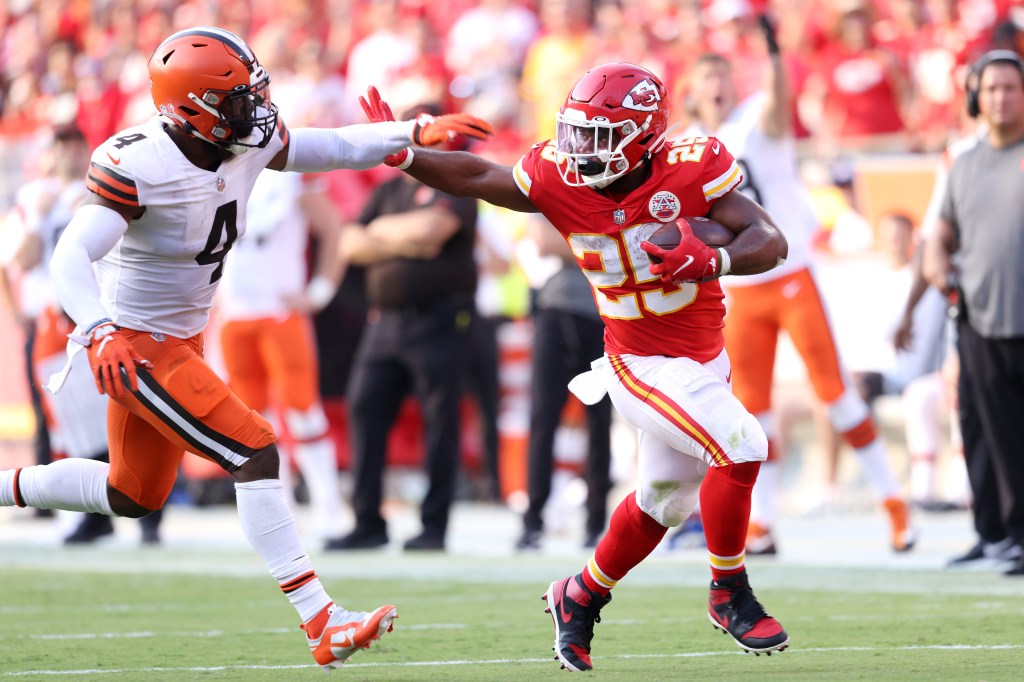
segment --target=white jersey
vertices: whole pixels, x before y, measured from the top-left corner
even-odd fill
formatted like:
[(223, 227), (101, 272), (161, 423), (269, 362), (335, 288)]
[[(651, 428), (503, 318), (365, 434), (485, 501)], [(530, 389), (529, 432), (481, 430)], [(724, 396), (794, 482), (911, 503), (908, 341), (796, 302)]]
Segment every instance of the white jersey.
[(299, 205), (304, 189), (304, 180), (300, 174), (265, 171), (258, 178), (248, 203), (249, 222), (245, 236), (239, 239), (225, 264), (223, 281), (218, 296), (218, 319), (225, 321), (287, 316), (290, 310), (284, 297), (301, 293), (306, 285), (306, 251), (308, 239), (307, 221)]
[(48, 177), (35, 180), (18, 189), (15, 199), (15, 210), (21, 219), (25, 233), (37, 236), (40, 240), (41, 252), (38, 264), (23, 274), (19, 289), (19, 305), (21, 313), (35, 319), (46, 307), (58, 303), (49, 270), (49, 265), (56, 243), (73, 216), (75, 211), (87, 196), (86, 184), (79, 180), (63, 185), (58, 178)]
[(772, 138), (763, 131), (762, 120), (768, 94), (762, 92), (752, 95), (735, 107), (717, 130), (708, 132), (700, 123), (690, 124), (683, 136), (716, 136), (734, 156), (745, 177), (738, 189), (764, 207), (784, 233), (789, 244), (788, 257), (784, 264), (767, 272), (743, 277), (729, 277), (726, 281), (727, 286), (747, 286), (777, 279), (809, 266), (811, 245), (818, 223), (809, 194), (799, 175), (793, 137)]
[(207, 324), (212, 300), (223, 271), (224, 257), (246, 230), (247, 201), (258, 176), (285, 144), (289, 135), (279, 119), (277, 132), (264, 149), (254, 148), (244, 154), (226, 159), (215, 171), (206, 171), (190, 163), (163, 128), (163, 121), (156, 116), (144, 124), (122, 131), (94, 150), (87, 179), (88, 188), (103, 197), (130, 206), (146, 207), (142, 217), (131, 221), (122, 239), (97, 263), (102, 303), (114, 323), (126, 328), (188, 338), (200, 333)]

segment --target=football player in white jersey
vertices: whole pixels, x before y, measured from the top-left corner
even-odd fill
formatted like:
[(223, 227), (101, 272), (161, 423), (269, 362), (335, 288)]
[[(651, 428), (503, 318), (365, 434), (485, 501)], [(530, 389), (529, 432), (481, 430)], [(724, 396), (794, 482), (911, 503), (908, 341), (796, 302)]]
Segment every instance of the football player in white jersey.
[[(315, 661), (327, 670), (340, 666), (350, 655), (390, 629), (397, 611), (389, 604), (368, 612), (351, 612), (334, 603), (326, 593), (303, 548), (278, 477), (279, 457), (270, 423), (246, 406), (204, 362), (202, 333), (228, 250), (245, 231), (247, 198), (263, 168), (303, 172), (368, 168), (412, 144), (432, 145), (461, 133), (484, 138), (493, 131), (487, 123), (463, 114), (333, 129), (286, 129), (270, 96), (270, 78), (245, 42), (230, 32), (209, 26), (178, 31), (158, 46), (149, 63), (152, 96), (159, 115), (142, 125), (120, 132), (95, 150), (86, 181), (92, 195), (75, 214), (54, 251), (51, 267), (61, 304), (78, 326), (69, 346), (68, 372), (84, 348), (98, 388), (110, 397), (108, 415), (110, 463), (76, 459), (0, 472), (0, 504), (97, 512), (136, 518), (164, 505), (186, 449), (218, 463), (235, 478), (238, 513), (246, 536), (299, 614)], [(63, 377), (55, 376), (49, 387), (57, 391)]]
[(733, 364), (733, 393), (757, 418), (769, 439), (769, 453), (754, 490), (747, 550), (751, 554), (774, 554), (777, 548), (770, 532), (778, 505), (780, 469), (770, 402), (777, 338), (782, 329), (788, 333), (806, 365), (810, 381), (818, 398), (825, 403), (831, 425), (855, 451), (890, 520), (890, 543), (896, 553), (911, 550), (915, 540), (900, 485), (891, 470), (884, 445), (867, 406), (841, 364), (822, 298), (812, 274), (810, 246), (817, 222), (805, 187), (799, 177), (791, 124), (791, 111), (785, 70), (770, 23), (763, 17), (761, 22), (769, 48), (771, 67), (766, 89), (739, 103), (728, 58), (713, 53), (698, 58), (691, 72), (690, 93), (694, 120), (683, 135), (714, 135), (731, 150), (743, 170), (744, 182), (740, 189), (764, 206), (786, 233), (790, 253), (785, 265), (751, 277), (729, 278), (723, 284), (727, 298), (726, 348)]

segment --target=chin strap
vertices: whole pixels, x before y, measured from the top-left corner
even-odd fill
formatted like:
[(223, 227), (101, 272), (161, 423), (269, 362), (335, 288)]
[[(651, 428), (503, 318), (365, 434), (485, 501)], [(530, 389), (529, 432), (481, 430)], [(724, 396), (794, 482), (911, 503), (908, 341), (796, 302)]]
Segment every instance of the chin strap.
[(648, 155), (651, 156), (659, 151), (667, 140), (669, 134), (674, 130), (681, 127), (681, 123), (677, 122), (666, 129), (666, 131), (654, 141), (649, 150)]

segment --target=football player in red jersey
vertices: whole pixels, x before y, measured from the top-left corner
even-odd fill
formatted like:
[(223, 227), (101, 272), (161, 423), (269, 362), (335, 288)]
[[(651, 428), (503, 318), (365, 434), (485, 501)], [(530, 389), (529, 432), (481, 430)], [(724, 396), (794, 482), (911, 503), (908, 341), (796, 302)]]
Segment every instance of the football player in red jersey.
[[(595, 402), (609, 392), (617, 409), (639, 429), (638, 487), (613, 512), (609, 529), (582, 573), (553, 582), (544, 597), (554, 622), (557, 658), (572, 671), (591, 670), (590, 645), (600, 609), (611, 600), (610, 589), (657, 546), (669, 528), (681, 524), (700, 501), (712, 573), (708, 615), (715, 626), (729, 632), (743, 649), (757, 653), (783, 650), (790, 640), (780, 624), (765, 612), (751, 591), (744, 566), (744, 547), (753, 485), (767, 452), (767, 438), (756, 420), (730, 393), (730, 364), (723, 344), (724, 299), (718, 278), (724, 274), (747, 275), (767, 271), (785, 260), (788, 246), (782, 232), (759, 205), (735, 190), (743, 175), (732, 156), (717, 138), (700, 137), (665, 143), (669, 128), (664, 86), (652, 72), (633, 64), (613, 63), (592, 68), (573, 87), (557, 117), (557, 139), (537, 143), (514, 167), (500, 166), (468, 153), (401, 152), (387, 161), (425, 183), (454, 195), (473, 196), (516, 211), (543, 213), (567, 241), (590, 282), (606, 327), (604, 356), (593, 363), (593, 369), (569, 385), (584, 402)], [(737, 233), (728, 247), (713, 249), (697, 239), (681, 216), (707, 216)], [(658, 224), (678, 221), (682, 239), (677, 247), (666, 251), (646, 241)], [(372, 121), (392, 118), (387, 105), (372, 88), (363, 106)]]

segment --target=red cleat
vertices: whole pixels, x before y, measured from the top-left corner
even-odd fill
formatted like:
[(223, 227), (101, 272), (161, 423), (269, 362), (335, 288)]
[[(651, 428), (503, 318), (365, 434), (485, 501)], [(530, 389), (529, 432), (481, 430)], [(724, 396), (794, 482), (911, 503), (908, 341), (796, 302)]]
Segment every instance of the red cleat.
[(594, 624), (600, 621), (599, 610), (611, 601), (611, 595), (605, 597), (590, 591), (584, 584), (581, 575), (575, 575), (552, 583), (542, 599), (546, 601), (548, 606), (546, 610), (552, 617), (555, 630), (555, 642), (553, 648), (557, 658), (565, 669), (576, 672), (591, 670), (590, 647), (594, 632)]
[(739, 573), (712, 581), (710, 591), (708, 616), (713, 625), (718, 629), (731, 635), (740, 647), (756, 654), (765, 653), (769, 655), (775, 651), (782, 651), (788, 646), (789, 637), (780, 624), (765, 611), (752, 592), (745, 569)]

